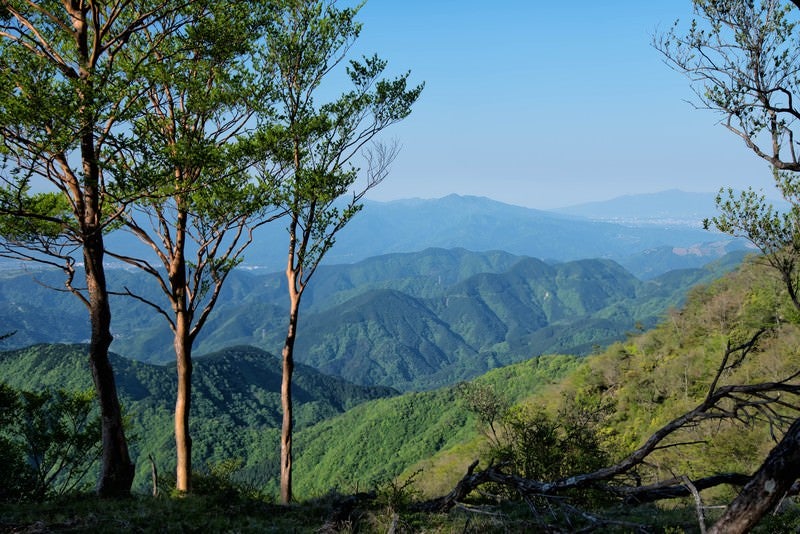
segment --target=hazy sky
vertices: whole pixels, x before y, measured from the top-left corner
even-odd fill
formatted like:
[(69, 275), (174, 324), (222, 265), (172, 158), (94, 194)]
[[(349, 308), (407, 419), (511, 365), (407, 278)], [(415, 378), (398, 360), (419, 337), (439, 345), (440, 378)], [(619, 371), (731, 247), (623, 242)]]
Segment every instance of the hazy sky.
[(378, 53), (395, 73), (411, 69), (413, 81), (425, 81), (426, 89), (410, 117), (389, 132), (403, 147), (387, 180), (368, 197), (377, 200), (418, 197), (433, 198), (453, 193), (482, 196), (533, 208), (553, 208), (628, 194), (655, 192), (674, 188), (699, 192), (716, 192), (722, 185), (743, 188), (750, 184), (772, 193), (770, 169), (719, 123), (720, 115), (695, 109), (687, 101), (694, 97), (686, 78), (669, 68), (651, 45), (653, 34), (667, 30), (677, 18), (687, 25), (692, 17), (692, 0), (624, 1), (567, 1), (509, 0), (494, 2), (466, 0), (369, 0), (359, 15), (364, 27), (354, 53)]

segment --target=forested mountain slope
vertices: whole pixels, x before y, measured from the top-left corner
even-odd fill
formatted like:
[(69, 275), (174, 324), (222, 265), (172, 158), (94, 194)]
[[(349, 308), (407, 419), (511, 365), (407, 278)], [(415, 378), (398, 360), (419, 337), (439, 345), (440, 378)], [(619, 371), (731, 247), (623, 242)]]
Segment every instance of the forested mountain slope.
[[(542, 391), (534, 392), (520, 403), (535, 411), (541, 409), (557, 418), (600, 416), (595, 429), (608, 456), (609, 465), (625, 458), (664, 425), (704, 402), (713, 386), (716, 392), (728, 386), (787, 381), (795, 383), (800, 364), (800, 319), (777, 275), (765, 264), (752, 261), (720, 279), (692, 290), (685, 305), (671, 312), (658, 326), (610, 346), (606, 351), (586, 357), (564, 380)], [(667, 438), (634, 474), (642, 485), (686, 475), (693, 480), (722, 473), (754, 473), (791, 421), (800, 415), (800, 403), (795, 395), (775, 391), (753, 396), (741, 393), (722, 403), (705, 421), (690, 424)], [(439, 452), (435, 457), (408, 467), (405, 477), (422, 467), (454, 485), (468, 464), (482, 453), (479, 446)], [(703, 492), (705, 504), (728, 504), (738, 490), (727, 485)], [(514, 379), (493, 382), (495, 392), (519, 403), (520, 395), (506, 393)], [(444, 487), (435, 479), (423, 483), (440, 494)], [(516, 366), (492, 371), (479, 381)], [(752, 348), (746, 344), (757, 338)], [(749, 347), (745, 352), (735, 347)]]
[[(613, 461), (627, 454), (663, 423), (698, 404), (706, 395), (728, 340), (744, 339), (752, 329), (767, 325), (771, 331), (743, 361), (722, 376), (722, 385), (784, 379), (800, 367), (798, 320), (778, 282), (763, 265), (748, 262), (743, 268), (708, 285), (692, 290), (685, 306), (672, 312), (657, 327), (613, 345), (607, 350), (584, 359), (566, 356), (544, 356), (496, 369), (475, 380), (492, 387), (509, 402), (539, 407), (554, 415), (577, 409), (602, 409), (601, 440)], [(348, 492), (424, 468), (418, 479), (419, 487), (437, 494), (456, 481), (475, 458), (487, 453), (480, 441), (476, 418), (467, 410), (455, 386), (396, 396), (388, 388), (360, 388), (300, 366), (296, 376), (299, 430), (296, 437), (296, 485), (300, 498), (315, 496), (335, 488)], [(253, 348), (237, 348), (197, 359), (193, 431), (196, 442), (195, 466), (238, 457), (244, 465), (238, 476), (269, 490), (276, 488), (278, 457), (277, 360)], [(661, 450), (639, 475), (645, 478), (686, 474), (693, 477), (721, 471), (751, 472), (772, 445), (769, 424), (757, 418), (691, 427), (669, 443), (685, 442), (691, 445)], [(162, 469), (169, 471), (172, 460), (171, 415), (175, 369), (115, 358), (114, 363), (127, 412), (131, 415), (140, 472), (137, 485), (146, 486), (147, 454), (153, 453)], [(90, 384), (83, 347), (56, 345), (3, 353), (0, 357), (0, 375), (16, 387), (36, 388), (45, 385), (84, 388)]]
[[(335, 487), (350, 490), (357, 485), (365, 488), (394, 476), (408, 466), (445, 448), (473, 439), (476, 433), (473, 417), (462, 407), (454, 387), (400, 396), (390, 388), (357, 386), (298, 364), (293, 381), (297, 430), (295, 479), (300, 496), (307, 497), (324, 493)], [(274, 357), (252, 347), (236, 347), (195, 360), (192, 416), (191, 421), (195, 470), (204, 471), (208, 465), (230, 460), (242, 461), (241, 478), (271, 491), (277, 489), (280, 415), (280, 365)], [(138, 472), (135, 487), (144, 492), (150, 482), (148, 455), (152, 454), (162, 472), (170, 473), (175, 467), (172, 414), (176, 382), (174, 366), (158, 366), (114, 356), (113, 360), (120, 396), (130, 420), (130, 433), (134, 436), (132, 448)], [(2, 381), (18, 389), (62, 388), (75, 391), (89, 389), (91, 381), (87, 366), (85, 345), (42, 345), (0, 353), (0, 374)], [(509, 380), (508, 393), (522, 396), (558, 379), (577, 364), (577, 358), (562, 356), (533, 360), (501, 371)]]
[[(477, 253), (464, 250), (431, 249), (417, 253), (386, 255), (354, 264), (321, 268), (308, 293), (308, 309), (301, 316), (302, 332), (297, 341), (297, 360), (361, 385), (379, 384), (404, 389), (426, 389), (473, 377), (497, 366), (548, 353), (587, 354), (625, 336), (630, 330), (655, 324), (668, 307), (677, 305), (691, 285), (715, 278), (738, 263), (742, 254), (733, 254), (705, 268), (674, 271), (643, 282), (611, 260), (581, 260), (557, 264), (501, 252)], [(251, 345), (277, 354), (285, 336), (287, 310), (283, 275), (276, 273), (234, 271), (216, 309), (196, 343), (194, 354), (208, 353), (237, 345)], [(85, 312), (73, 296), (49, 290), (33, 280), (30, 273), (7, 274), (0, 282), (0, 322), (17, 334), (8, 341), (12, 347), (38, 342), (82, 342), (87, 332)], [(129, 358), (158, 363), (173, 361), (171, 333), (162, 317), (130, 298), (116, 297), (112, 302), (114, 350)], [(113, 270), (111, 278), (112, 288), (131, 288), (156, 301), (158, 295), (141, 275), (123, 270)], [(59, 273), (43, 272), (32, 275), (54, 287), (60, 282)]]
[[(200, 470), (210, 461), (245, 457), (250, 448), (261, 440), (260, 433), (271, 436), (279, 428), (281, 419), (280, 396), (281, 367), (278, 358), (252, 347), (235, 347), (194, 360), (191, 428), (195, 438), (195, 466)], [(173, 413), (177, 378), (174, 365), (153, 365), (112, 355), (120, 398), (130, 419), (141, 485), (146, 479), (147, 457), (151, 452), (162, 465), (174, 467)], [(35, 391), (45, 387), (75, 391), (91, 389), (91, 376), (88, 369), (86, 345), (53, 344), (36, 346), (0, 353), (0, 380), (16, 388)], [(391, 388), (357, 386), (338, 378), (324, 375), (301, 363), (295, 369), (293, 384), (296, 428), (301, 429), (343, 412), (365, 401), (397, 395)]]

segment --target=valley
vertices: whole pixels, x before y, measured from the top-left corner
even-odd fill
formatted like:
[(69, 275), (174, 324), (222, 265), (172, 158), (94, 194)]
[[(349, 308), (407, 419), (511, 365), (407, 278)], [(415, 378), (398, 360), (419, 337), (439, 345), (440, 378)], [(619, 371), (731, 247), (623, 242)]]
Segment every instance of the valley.
[[(736, 267), (748, 250), (731, 239), (690, 227), (628, 226), (510, 206), (485, 199), (452, 195), (443, 199), (398, 201), (371, 211), (369, 204), (340, 237), (334, 249), (354, 261), (333, 264), (337, 256), (320, 267), (303, 298), (302, 333), (298, 340), (298, 361), (361, 385), (382, 385), (404, 390), (430, 389), (474, 377), (490, 369), (547, 353), (586, 355), (639, 330), (655, 325), (667, 309), (679, 305), (690, 286), (709, 281)], [(230, 275), (207, 325), (195, 342), (194, 353), (199, 356), (237, 345), (249, 345), (277, 355), (281, 350), (286, 324), (286, 283), (283, 273), (272, 269), (262, 247), (271, 240), (268, 227), (244, 263)], [(64, 288), (60, 273), (7, 267), (0, 272), (0, 324), (16, 334), (5, 343), (8, 349), (39, 343), (80, 343), (88, 340), (85, 310)], [(171, 332), (161, 317), (140, 301), (112, 295), (112, 351), (131, 359), (160, 364), (174, 361)], [(169, 309), (161, 294), (139, 273), (111, 265), (108, 285), (113, 294), (130, 290)], [(665, 191), (662, 202), (678, 214), (687, 202), (686, 196)], [(424, 248), (380, 254), (356, 261), (357, 254), (413, 247), (413, 243)], [(109, 246), (135, 247), (128, 236), (119, 235)], [(628, 202), (629, 210), (642, 209), (636, 200)]]
[[(613, 259), (544, 260), (497, 250), (475, 252), (459, 246), (379, 255), (348, 264), (323, 264), (306, 296), (293, 388), (295, 432), (295, 492), (302, 501), (333, 491), (346, 494), (414, 479), (415, 492), (431, 497), (449, 492), (475, 458), (487, 462), (493, 457), (479, 415), (467, 409), (460, 384), (467, 382), (495, 391), (517, 414), (533, 409), (557, 415), (580, 406), (615, 406), (604, 419), (603, 450), (628, 452), (658, 426), (702, 395), (730, 327), (718, 320), (722, 304), (752, 319), (763, 309), (783, 306), (785, 296), (762, 265), (745, 259), (746, 250), (732, 250), (699, 267), (685, 266), (641, 279)], [(280, 361), (276, 356), (283, 338), (286, 287), (281, 273), (242, 267), (233, 272), (207, 327), (195, 345), (191, 428), (195, 469), (201, 478), (224, 469), (239, 484), (273, 495), (279, 489)], [(22, 389), (61, 388), (82, 392), (92, 387), (86, 368), (85, 313), (71, 294), (56, 291), (60, 272), (4, 269), (0, 278), (0, 317), (7, 331), (15, 331), (0, 354), (0, 375), (9, 386)], [(152, 465), (156, 465), (167, 488), (176, 465), (172, 422), (176, 383), (170, 333), (158, 316), (131, 298), (113, 297), (114, 335), (112, 362), (132, 434), (131, 446), (136, 469), (135, 492), (150, 492)], [(769, 341), (758, 358), (773, 363), (761, 370), (749, 363), (727, 381), (748, 372), (748, 379), (783, 377), (794, 361), (783, 357), (785, 346)], [(156, 300), (158, 296), (136, 272), (110, 268), (109, 287), (131, 289)], [(689, 472), (700, 477), (703, 465), (724, 469), (719, 441), (710, 440), (710, 448), (692, 450)], [(769, 446), (757, 431), (736, 438), (762, 451)], [(736, 469), (748, 469), (760, 456), (738, 456)], [(779, 339), (790, 340), (795, 324), (787, 322)], [(658, 457), (667, 463), (680, 461), (667, 450)], [(732, 439), (732, 428), (722, 433)]]

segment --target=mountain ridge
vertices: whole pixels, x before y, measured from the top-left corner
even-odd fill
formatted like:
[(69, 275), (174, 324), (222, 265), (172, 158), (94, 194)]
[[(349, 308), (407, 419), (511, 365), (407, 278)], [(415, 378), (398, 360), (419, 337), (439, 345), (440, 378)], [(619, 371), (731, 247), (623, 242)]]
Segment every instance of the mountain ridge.
[[(666, 270), (659, 270), (662, 259), (648, 262), (647, 251), (661, 249), (667, 254), (674, 247), (698, 251), (701, 257), (670, 258), (684, 266), (696, 267), (720, 255), (719, 246), (728, 247), (725, 252), (744, 247), (743, 243), (721, 234), (683, 225), (636, 225), (594, 220), (588, 217), (513, 205), (482, 197), (452, 194), (438, 199), (407, 199), (384, 202), (365, 200), (363, 209), (337, 234), (336, 244), (325, 257), (324, 265), (349, 264), (372, 257), (395, 253), (414, 252), (432, 247), (449, 249), (460, 248), (482, 252), (494, 250), (558, 261), (598, 257), (614, 259), (639, 276), (660, 274)], [(243, 266), (250, 269), (283, 270), (286, 259), (284, 255), (285, 226), (280, 220), (260, 228), (245, 256)], [(112, 249), (147, 253), (145, 249), (135, 237), (125, 232), (114, 232), (108, 236), (107, 244)], [(682, 211), (685, 202), (663, 200), (661, 209), (674, 212)], [(712, 204), (703, 216), (711, 216), (716, 212)], [(630, 219), (628, 213), (615, 213), (621, 220)]]
[[(689, 286), (707, 281), (734, 267), (742, 257), (733, 254), (727, 263), (663, 275), (643, 282), (614, 261), (597, 259), (558, 263), (506, 254), (430, 249), (421, 252), (393, 255), (347, 266), (321, 267), (303, 313), (296, 348), (296, 360), (361, 385), (384, 385), (406, 390), (427, 389), (475, 376), (489, 369), (543, 353), (558, 352), (582, 355), (626, 335), (636, 324), (653, 325), (669, 306), (678, 305)], [(233, 271), (213, 314), (194, 344), (194, 355), (201, 355), (239, 345), (253, 346), (278, 354), (286, 333), (285, 281), (280, 273), (263, 274)], [(50, 301), (51, 292), (34, 284), (18, 284), (10, 275), (0, 280), (0, 319), (7, 329), (19, 332), (5, 345), (11, 348), (38, 342), (81, 342), (86, 335), (85, 312), (78, 301), (69, 295), (57, 306)], [(112, 300), (113, 350), (128, 357), (161, 364), (174, 361), (171, 332), (163, 319), (141, 303), (115, 296)], [(110, 286), (153, 291), (144, 275), (123, 271), (109, 272)]]

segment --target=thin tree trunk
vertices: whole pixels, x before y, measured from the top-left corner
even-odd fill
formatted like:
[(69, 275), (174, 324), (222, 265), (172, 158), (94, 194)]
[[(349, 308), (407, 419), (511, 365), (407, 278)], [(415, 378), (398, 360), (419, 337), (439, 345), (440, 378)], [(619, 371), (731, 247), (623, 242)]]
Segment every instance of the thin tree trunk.
[[(181, 209), (178, 213), (176, 224), (176, 238), (175, 249), (170, 270), (170, 284), (175, 315), (174, 344), (177, 368), (177, 389), (174, 419), (177, 458), (176, 489), (180, 492), (191, 492), (191, 453), (192, 443), (189, 426), (191, 395), (192, 361), (191, 357), (192, 347), (191, 325), (193, 317), (187, 303), (187, 271), (184, 253), (187, 213)], [(178, 204), (182, 204), (179, 199)]]
[(282, 353), (283, 366), (282, 371), (281, 397), (283, 413), (281, 440), (281, 463), (280, 486), (282, 504), (289, 504), (292, 500), (292, 446), (293, 418), (291, 388), (292, 376), (294, 367), (293, 352), (296, 336), (300, 295), (290, 290), (291, 308), (287, 335)]
[(177, 316), (175, 338), (175, 347), (177, 366), (177, 390), (174, 420), (177, 458), (176, 489), (180, 492), (191, 492), (191, 455), (192, 441), (189, 429), (189, 421), (191, 401), (191, 379), (192, 373), (191, 342), (188, 338), (188, 321), (185, 311)]
[(121, 410), (118, 398), (113, 370), (109, 360), (108, 350), (113, 338), (110, 331), (111, 317), (107, 286), (103, 262), (105, 252), (101, 221), (103, 217), (101, 199), (103, 194), (100, 167), (97, 160), (99, 150), (95, 143), (93, 110), (94, 96), (93, 63), (90, 58), (87, 14), (88, 10), (78, 8), (77, 4), (65, 3), (74, 29), (73, 36), (75, 40), (80, 65), (79, 76), (83, 82), (76, 91), (80, 104), (78, 116), (81, 123), (80, 150), (83, 176), (81, 185), (72, 176), (67, 180), (74, 204), (73, 208), (80, 225), (87, 287), (91, 332), (89, 356), (92, 375), (101, 409), (102, 429), (102, 459), (100, 476), (97, 486), (97, 493), (102, 497), (118, 497), (129, 496), (134, 474), (134, 467), (131, 461), (124, 433)]
[(800, 419), (796, 419), (780, 442), (775, 446), (759, 469), (737, 497), (731, 504), (721, 519), (709, 530), (709, 534), (735, 534), (748, 532), (760, 521), (763, 516), (775, 508), (785, 496), (794, 482), (800, 478)]
[(118, 398), (113, 370), (109, 359), (108, 350), (113, 338), (110, 332), (111, 316), (103, 264), (104, 249), (102, 236), (99, 230), (86, 236), (83, 252), (89, 300), (89, 310), (91, 326), (91, 336), (89, 352), (89, 359), (94, 383), (100, 405), (102, 425), (102, 450), (101, 471), (96, 490), (100, 497), (129, 497), (134, 475), (134, 466), (130, 458), (123, 426), (121, 408)]

